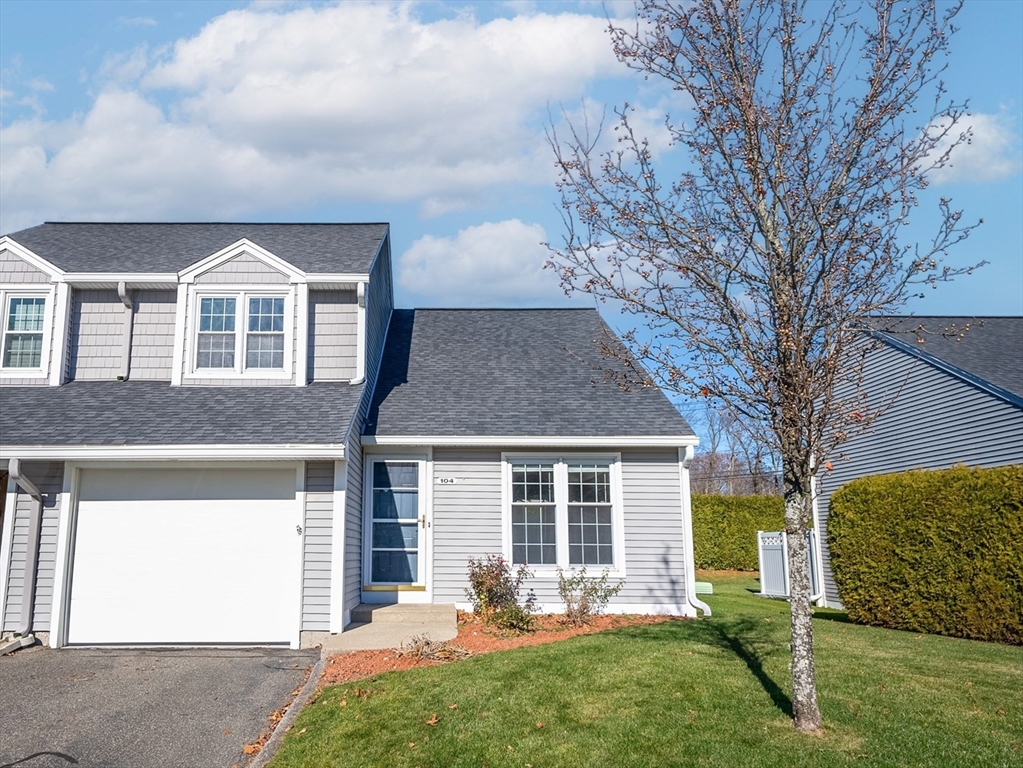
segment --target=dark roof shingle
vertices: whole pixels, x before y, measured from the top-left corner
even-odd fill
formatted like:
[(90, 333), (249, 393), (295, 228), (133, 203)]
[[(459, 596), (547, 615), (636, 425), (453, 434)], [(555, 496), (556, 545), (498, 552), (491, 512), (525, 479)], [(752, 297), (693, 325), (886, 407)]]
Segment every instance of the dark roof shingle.
[(602, 357), (599, 344), (611, 333), (595, 310), (396, 310), (392, 317), (379, 379), (364, 433), (379, 436), (524, 436), (535, 437), (690, 436), (695, 434), (664, 394), (656, 387), (630, 387), (627, 391), (605, 380), (603, 370), (624, 370), (621, 362)]
[(0, 390), (0, 444), (60, 446), (91, 445), (282, 445), (343, 444), (364, 387), (338, 383), (311, 384), (305, 387), (182, 387), (163, 382), (132, 381), (72, 382), (58, 387), (5, 387)]
[(878, 334), (882, 339), (903, 347), (910, 351), (939, 360), (965, 373), (1018, 397), (1023, 399), (1023, 317), (973, 317), (913, 316), (884, 318), (877, 321), (883, 329)]
[(306, 273), (368, 273), (372, 261), (388, 231), (388, 224), (276, 224), (242, 223), (48, 223), (9, 234), (10, 238), (64, 271), (89, 273), (178, 272), (245, 237)]

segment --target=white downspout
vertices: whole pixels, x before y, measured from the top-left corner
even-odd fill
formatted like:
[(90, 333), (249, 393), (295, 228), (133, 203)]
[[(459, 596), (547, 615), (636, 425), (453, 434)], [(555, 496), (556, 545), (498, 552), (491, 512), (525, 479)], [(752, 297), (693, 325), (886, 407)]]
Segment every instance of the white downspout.
[(126, 309), (122, 351), (122, 360), (121, 373), (118, 377), (118, 380), (127, 380), (129, 375), (130, 359), (132, 339), (134, 314), (134, 307), (132, 298), (128, 295), (125, 281), (119, 281), (117, 288), (118, 295)]
[(689, 468), (696, 453), (692, 445), (678, 448), (679, 456), (681, 501), (684, 544), (685, 572), (685, 588), (687, 601), (693, 609), (703, 611), (705, 617), (713, 615), (710, 607), (704, 602), (697, 598), (695, 590), (695, 575), (694, 548), (692, 526), (692, 509)]
[(366, 362), (367, 352), (366, 329), (366, 282), (358, 282), (357, 287), (357, 335), (356, 376), (349, 382), (354, 385), (361, 384), (366, 380)]
[(8, 467), (10, 481), (17, 483), (33, 500), (29, 516), (28, 537), (25, 564), (25, 571), (22, 594), (20, 619), (16, 633), (21, 636), (15, 643), (4, 646), (0, 653), (6, 653), (34, 643), (35, 639), (32, 635), (33, 614), (43, 502), (42, 495), (34, 483), (23, 476), (19, 459), (11, 458)]

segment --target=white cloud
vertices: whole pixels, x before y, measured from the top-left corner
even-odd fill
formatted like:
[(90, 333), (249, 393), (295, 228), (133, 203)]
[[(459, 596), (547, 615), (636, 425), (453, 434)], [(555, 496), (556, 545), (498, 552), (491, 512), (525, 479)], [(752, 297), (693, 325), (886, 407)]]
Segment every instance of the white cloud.
[(601, 17), (573, 14), (535, 14), (480, 23), (468, 15), (426, 23), (414, 16), (415, 6), (371, 3), (344, 3), (328, 6), (235, 10), (213, 19), (194, 37), (180, 40), (162, 55), (142, 49), (108, 57), (97, 78), (105, 84), (88, 113), (60, 124), (35, 118), (15, 122), (3, 130), (0, 168), (5, 198), (0, 231), (10, 231), (15, 222), (55, 218), (145, 218), (230, 217), (317, 202), (417, 202), (423, 215), (434, 215), (465, 206), (510, 184), (550, 184), (555, 172), (540, 126), (548, 104), (577, 100), (597, 76), (627, 74), (611, 53)]
[(158, 22), (154, 19), (149, 17), (119, 17), (118, 21), (121, 25), (130, 26), (157, 26)]
[(940, 155), (969, 127), (972, 134), (968, 141), (953, 148), (948, 163), (942, 168), (936, 169), (928, 175), (935, 184), (944, 184), (962, 182), (984, 182), (999, 181), (1019, 174), (1023, 168), (1020, 150), (1020, 136), (1015, 132), (1009, 119), (999, 114), (974, 113), (964, 119), (961, 130), (957, 125), (951, 137), (935, 152)]
[(549, 253), (543, 243), (547, 238), (542, 226), (513, 219), (467, 227), (453, 237), (424, 236), (414, 242), (398, 259), (397, 283), (422, 306), (548, 306), (566, 303), (566, 298), (559, 286), (556, 273), (543, 267)]

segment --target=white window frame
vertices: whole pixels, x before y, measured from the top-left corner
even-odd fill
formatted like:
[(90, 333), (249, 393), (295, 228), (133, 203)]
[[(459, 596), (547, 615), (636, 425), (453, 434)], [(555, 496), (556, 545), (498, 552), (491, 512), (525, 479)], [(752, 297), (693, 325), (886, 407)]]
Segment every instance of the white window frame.
[[(290, 380), (294, 377), (295, 291), (293, 286), (214, 286), (193, 289), (190, 293), (189, 324), (185, 347), (186, 378), (195, 380), (226, 379), (271, 379)], [(248, 328), (248, 299), (253, 298), (284, 298), (284, 369), (262, 368), (246, 368), (245, 363)], [(236, 300), (235, 333), (235, 363), (233, 368), (198, 368), (197, 363), (200, 312), (202, 300), (207, 298), (232, 298)]]
[[(56, 287), (52, 284), (43, 286), (32, 284), (23, 286), (11, 285), (0, 289), (0, 309), (3, 313), (0, 328), (0, 377), (9, 378), (44, 378), (48, 377), (51, 354), (51, 340), (55, 307)], [(3, 353), (6, 347), (10, 306), (10, 300), (16, 298), (44, 298), (45, 302), (42, 335), (42, 347), (39, 366), (32, 368), (3, 366)]]
[(503, 553), (508, 563), (517, 568), (513, 561), (512, 538), (512, 466), (519, 463), (546, 463), (554, 465), (557, 564), (553, 565), (528, 565), (530, 572), (537, 578), (556, 578), (559, 567), (566, 571), (583, 567), (569, 563), (568, 507), (568, 465), (578, 463), (607, 463), (610, 471), (612, 509), (613, 549), (613, 566), (586, 565), (587, 576), (598, 577), (606, 570), (611, 577), (624, 578), (626, 574), (626, 566), (621, 461), (621, 453), (518, 453), (502, 452), (502, 529)]
[[(398, 602), (430, 602), (432, 598), (432, 474), (432, 461), (429, 453), (365, 453), (363, 464), (363, 513), (362, 590), (363, 602), (371, 602), (382, 593), (398, 592)], [(372, 582), (372, 531), (373, 509), (373, 465), (378, 462), (413, 463), (418, 464), (419, 497), (418, 501), (419, 537), (419, 564), (417, 581), (409, 585), (392, 582)]]

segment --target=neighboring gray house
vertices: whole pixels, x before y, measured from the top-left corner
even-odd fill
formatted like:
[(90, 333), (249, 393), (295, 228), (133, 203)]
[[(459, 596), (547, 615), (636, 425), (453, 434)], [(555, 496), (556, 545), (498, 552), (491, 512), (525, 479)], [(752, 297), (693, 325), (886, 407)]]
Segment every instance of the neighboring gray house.
[[(842, 445), (840, 455), (831, 458), (832, 470), (818, 475), (815, 527), (826, 531), (831, 493), (847, 482), (863, 476), (919, 469), (939, 469), (961, 464), (973, 467), (991, 467), (1023, 463), (1023, 317), (898, 317), (885, 320), (886, 331), (870, 334), (880, 343), (867, 354), (862, 384), (872, 407), (884, 406), (884, 411), (871, 427)], [(827, 536), (819, 536), (825, 593), (820, 602), (830, 607), (842, 607), (831, 572)]]
[(465, 603), (467, 558), (493, 552), (531, 565), (533, 587), (547, 610), (559, 610), (555, 568), (583, 565), (627, 579), (610, 610), (694, 615), (705, 607), (694, 594), (688, 468), (697, 437), (657, 388), (622, 389), (604, 380), (598, 342), (609, 332), (594, 310), (394, 310), (387, 224), (46, 224), (0, 238), (0, 465), (9, 475), (0, 534), (0, 631), (6, 635), (32, 630), (53, 645), (228, 644), (312, 645), (344, 629), (360, 602)]

